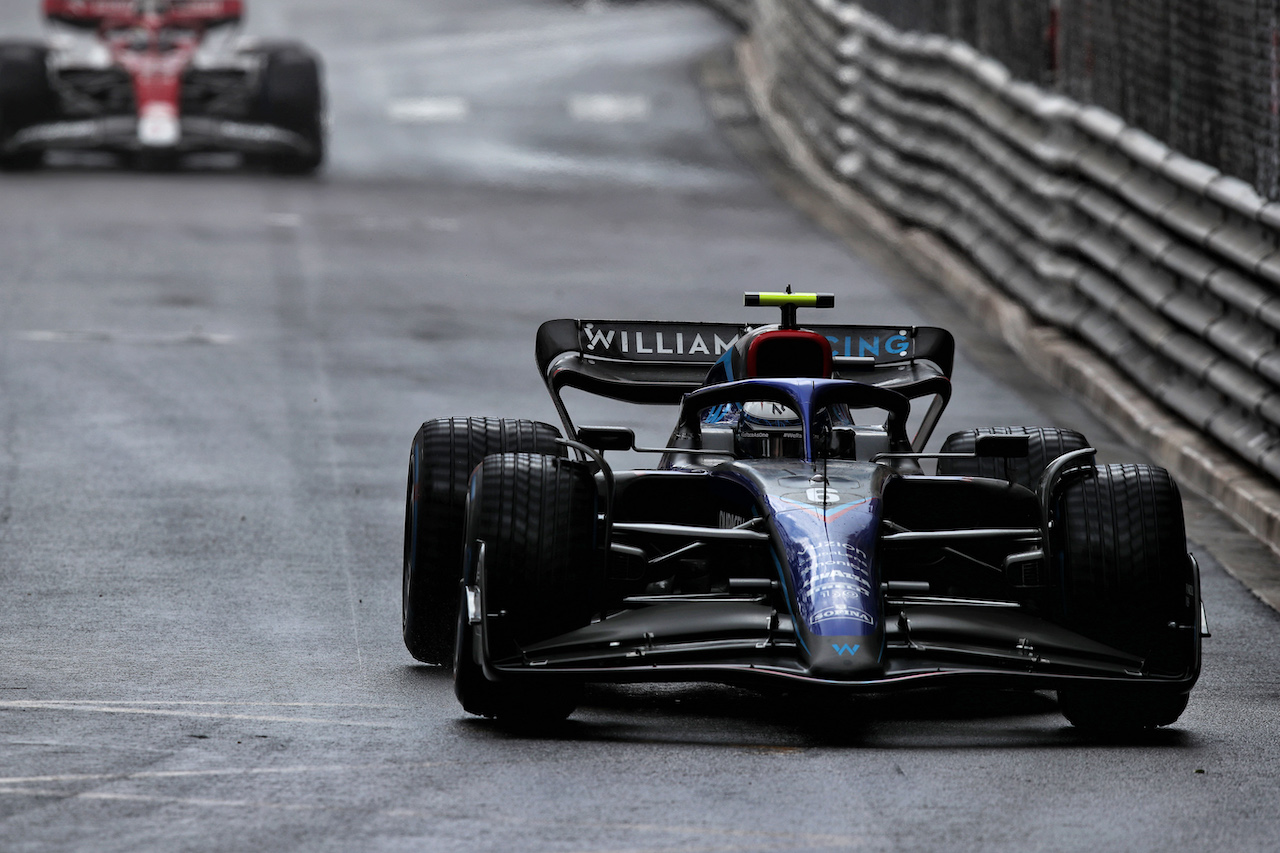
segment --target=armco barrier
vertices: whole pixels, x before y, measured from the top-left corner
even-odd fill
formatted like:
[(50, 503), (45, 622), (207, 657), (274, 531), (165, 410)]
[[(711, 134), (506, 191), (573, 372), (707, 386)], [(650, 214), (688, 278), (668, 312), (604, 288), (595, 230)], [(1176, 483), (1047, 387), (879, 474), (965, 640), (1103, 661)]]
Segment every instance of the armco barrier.
[(1088, 343), (1159, 402), (1275, 480), (1280, 476), (1280, 203), (1268, 203), (1244, 183), (1181, 155), (1109, 114), (1013, 79), (1003, 67), (962, 43), (944, 37), (907, 33), (889, 26), (854, 3), (837, 0), (756, 0), (742, 19), (748, 20), (773, 106), (796, 127), (826, 170), (904, 221), (933, 231), (964, 253), (980, 270), (1035, 317)]

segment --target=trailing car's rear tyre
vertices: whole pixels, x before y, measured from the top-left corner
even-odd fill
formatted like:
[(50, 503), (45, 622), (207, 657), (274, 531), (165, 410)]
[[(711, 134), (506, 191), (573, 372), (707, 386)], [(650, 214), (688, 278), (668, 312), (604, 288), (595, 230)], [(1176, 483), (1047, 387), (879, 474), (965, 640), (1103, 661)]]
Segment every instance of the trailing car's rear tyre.
[(47, 119), (54, 109), (55, 97), (48, 76), (47, 57), (48, 51), (44, 46), (34, 42), (0, 41), (0, 169), (17, 170), (37, 168), (43, 161), (43, 151), (23, 151), (5, 154), (5, 149), (14, 135), (26, 127)]
[(402, 592), (402, 624), (404, 643), (412, 656), (426, 663), (449, 664), (452, 660), (459, 583), (462, 578), (465, 510), (470, 475), (476, 466), (490, 453), (523, 451), (558, 455), (564, 451), (556, 442), (560, 432), (546, 424), (525, 420), (482, 418), (442, 418), (423, 423), (411, 446), (407, 484)]
[(989, 435), (1004, 436), (1029, 436), (1029, 452), (1027, 458), (994, 458), (942, 459), (938, 460), (938, 475), (982, 477), (1006, 480), (1035, 490), (1046, 467), (1056, 458), (1066, 453), (1088, 447), (1087, 438), (1077, 431), (1046, 427), (1003, 426), (978, 428), (954, 433), (947, 438), (940, 449), (944, 453), (973, 453), (978, 437)]
[(300, 44), (286, 42), (269, 45), (264, 48), (263, 68), (259, 84), (257, 113), (260, 120), (295, 133), (304, 139), (309, 150), (282, 154), (274, 154), (264, 159), (268, 169), (283, 174), (308, 174), (315, 171), (323, 162), (325, 151), (323, 78), (320, 60), (314, 53)]
[[(1165, 470), (1147, 465), (1094, 466), (1086, 475), (1067, 484), (1056, 507), (1052, 550), (1061, 577), (1060, 618), (1064, 625), (1088, 637), (1145, 659), (1147, 673), (1169, 676), (1194, 676), (1197, 663), (1198, 615), (1195, 611), (1195, 575), (1186, 549), (1184, 517), (1178, 488)], [(1118, 733), (1172, 724), (1186, 706), (1189, 687), (1164, 684), (1111, 685), (1095, 682), (1059, 692), (1060, 708), (1071, 723), (1082, 729)]]
[[(496, 659), (517, 653), (521, 648), (589, 624), (596, 585), (602, 556), (596, 542), (598, 495), (595, 480), (584, 465), (562, 458), (520, 453), (489, 456), (474, 472), (467, 519), (471, 579), (478, 583), (486, 614), (487, 645)], [(473, 653), (479, 633), (462, 609), (459, 614), (454, 675), (456, 696), (468, 712), (518, 723), (555, 721), (568, 716), (579, 703), (581, 684), (568, 682), (493, 682), (486, 679)]]

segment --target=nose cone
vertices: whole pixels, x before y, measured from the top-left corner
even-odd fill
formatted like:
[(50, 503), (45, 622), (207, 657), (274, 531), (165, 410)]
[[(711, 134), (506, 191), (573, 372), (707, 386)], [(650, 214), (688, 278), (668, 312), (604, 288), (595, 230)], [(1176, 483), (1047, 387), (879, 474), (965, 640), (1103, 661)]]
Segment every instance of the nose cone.
[(141, 113), (138, 125), (138, 137), (141, 145), (152, 148), (171, 148), (177, 145), (181, 137), (181, 127), (176, 111), (171, 105), (164, 103), (152, 103), (146, 105)]
[(814, 636), (808, 644), (810, 656), (810, 672), (816, 677), (834, 680), (858, 680), (878, 677), (884, 673), (880, 661), (880, 638), (873, 635), (844, 637)]

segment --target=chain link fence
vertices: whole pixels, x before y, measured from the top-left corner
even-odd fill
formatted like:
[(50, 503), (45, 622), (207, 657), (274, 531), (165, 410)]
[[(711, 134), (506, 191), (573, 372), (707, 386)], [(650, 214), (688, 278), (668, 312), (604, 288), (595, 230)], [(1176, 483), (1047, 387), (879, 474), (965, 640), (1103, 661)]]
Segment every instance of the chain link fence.
[(962, 40), (1006, 65), (1015, 76), (1106, 109), (1183, 153), (1251, 184), (1262, 197), (1280, 200), (1280, 0), (1017, 0), (863, 0), (862, 7), (901, 29), (943, 34)]

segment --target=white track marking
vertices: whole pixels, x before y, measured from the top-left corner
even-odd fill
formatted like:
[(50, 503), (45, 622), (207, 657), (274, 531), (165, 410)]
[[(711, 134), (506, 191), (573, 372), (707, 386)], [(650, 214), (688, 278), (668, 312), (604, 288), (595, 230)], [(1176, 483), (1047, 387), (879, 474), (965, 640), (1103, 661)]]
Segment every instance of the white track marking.
[(395, 122), (406, 124), (417, 124), (459, 122), (466, 120), (470, 114), (470, 104), (465, 98), (453, 96), (406, 98), (393, 101), (388, 105), (388, 116)]
[[(75, 705), (112, 706), (196, 706), (219, 707), (317, 708), (378, 709), (400, 709), (408, 706), (389, 703), (290, 702), (237, 701), (225, 700), (106, 700), (84, 699), (58, 699), (54, 700), (12, 700), (16, 702), (28, 702), (34, 705), (44, 706)], [(0, 708), (7, 704), (0, 700)]]
[(300, 213), (282, 212), (273, 212), (265, 215), (264, 220), (268, 226), (283, 228), (297, 228), (301, 226), (302, 222), (302, 217)]
[(31, 330), (18, 332), (17, 337), (22, 340), (43, 343), (77, 344), (94, 343), (115, 343), (142, 346), (207, 345), (227, 345), (234, 342), (234, 336), (227, 334), (207, 332), (197, 329), (189, 332), (169, 333), (137, 333), (102, 330)]
[(582, 93), (571, 96), (567, 105), (570, 116), (576, 121), (602, 123), (621, 123), (648, 121), (652, 111), (651, 101), (648, 97), (641, 95), (634, 95), (601, 93), (593, 94)]
[[(312, 360), (310, 387), (313, 400), (320, 407), (310, 418), (312, 423), (321, 425), (317, 435), (322, 436), (322, 448), (312, 454), (312, 464), (326, 473), (326, 480), (336, 487), (343, 479), (335, 437), (338, 433), (336, 413), (342, 408), (334, 400), (331, 374), (322, 346), (313, 339), (306, 348)], [(360, 630), (359, 597), (352, 567), (356, 562), (352, 552), (349, 529), (343, 524), (344, 518), (331, 518), (331, 528), (338, 534), (329, 540), (332, 544), (330, 564), (339, 567), (346, 584), (351, 633), (358, 673), (362, 678), (366, 675)], [(302, 297), (308, 317), (316, 312), (315, 306), (324, 290), (326, 267), (321, 251), (323, 237), (308, 231), (295, 244), (297, 267), (303, 287)]]
[(285, 804), (243, 799), (238, 800), (203, 798), (190, 798), (141, 794), (102, 792), (69, 793), (64, 791), (30, 788), (0, 788), (0, 795), (14, 795), (71, 800), (131, 802), (191, 806), (205, 808), (265, 809), (291, 811), (313, 811), (330, 810), (329, 806), (305, 804)]
[[(861, 848), (866, 841), (858, 837), (827, 834), (792, 833), (745, 829), (624, 823), (547, 822), (490, 817), (500, 823), (562, 828), (572, 826), (625, 834), (634, 838), (637, 833), (711, 840), (711, 846), (705, 843), (617, 848), (602, 848), (601, 853), (667, 853), (675, 849), (688, 853), (711, 853), (715, 851), (738, 851), (775, 850), (798, 846), (817, 849), (825, 848), (851, 850)], [(110, 801), (177, 805), (203, 808), (317, 812), (364, 812), (363, 807), (342, 803), (283, 803), (260, 800), (178, 797), (161, 795), (91, 791), (81, 793), (26, 787), (0, 787), (0, 796), (11, 795), (89, 801)], [(375, 809), (374, 814), (395, 818), (440, 820), (436, 809), (401, 808)]]
[(398, 231), (423, 230), (432, 232), (455, 233), (459, 231), (460, 225), (459, 220), (445, 217), (405, 217), (369, 215), (360, 217), (355, 220), (355, 226), (361, 230), (378, 231)]
[(306, 717), (296, 717), (260, 714), (205, 712), (191, 710), (155, 707), (140, 707), (139, 705), (83, 702), (0, 701), (0, 709), (43, 710), (55, 710), (94, 713), (176, 717), (200, 719), (219, 719), (274, 723), (311, 724), (380, 728), (400, 728), (400, 724), (382, 721), (363, 721)]
[[(213, 777), (290, 775), (377, 771), (384, 773), (389, 766), (384, 763), (359, 765), (309, 765), (278, 767), (234, 768), (203, 770), (147, 771), (123, 773), (70, 774), (20, 777), (0, 777), (0, 787), (4, 787), (45, 783), (65, 783)], [(421, 769), (440, 766), (441, 762), (419, 762), (405, 765), (397, 764), (396, 768), (406, 768)]]

